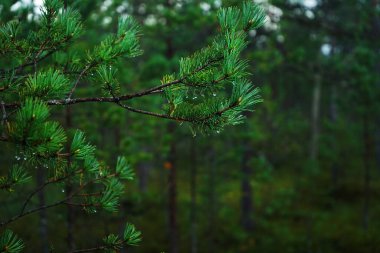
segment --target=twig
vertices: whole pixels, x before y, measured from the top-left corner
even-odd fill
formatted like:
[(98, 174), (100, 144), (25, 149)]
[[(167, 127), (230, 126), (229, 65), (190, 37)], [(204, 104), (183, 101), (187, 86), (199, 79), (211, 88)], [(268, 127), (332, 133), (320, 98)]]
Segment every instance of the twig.
[(77, 78), (67, 98), (69, 100), (70, 100), (77, 87), (77, 86), (79, 83), (84, 74), (91, 68), (93, 67), (95, 63), (90, 63), (92, 64), (87, 65), (80, 73)]
[(97, 247), (85, 249), (83, 249), (71, 251), (68, 253), (76, 253), (91, 252), (98, 251), (106, 249), (106, 247), (104, 246), (99, 246)]
[(6, 221), (0, 223), (0, 227), (1, 227), (13, 222), (18, 219), (28, 215), (31, 214), (47, 209), (58, 206), (64, 204), (68, 201), (74, 196), (79, 193), (86, 187), (91, 184), (101, 180), (116, 176), (118, 175), (117, 173), (113, 173), (113, 174), (106, 175), (89, 181), (82, 185), (75, 191), (73, 191), (70, 195), (63, 199), (59, 201), (49, 205), (44, 205), (30, 210), (26, 212), (23, 212), (11, 218)]
[(63, 177), (51, 180), (46, 181), (46, 182), (38, 187), (32, 192), (29, 195), (24, 203), (22, 208), (20, 214), (23, 214), (27, 205), (34, 195), (41, 191), (42, 190), (47, 186), (54, 183), (57, 183), (66, 179), (77, 174), (82, 172), (84, 170), (79, 170), (73, 174), (69, 174)]
[[(174, 84), (179, 83), (178, 79), (176, 82), (172, 82), (162, 85), (155, 87), (145, 91), (132, 94), (127, 94), (117, 97), (90, 97), (84, 98), (70, 99), (72, 98), (57, 100), (50, 100), (45, 103), (48, 105), (70, 105), (80, 103), (96, 102), (100, 102), (113, 103), (117, 101), (124, 101), (139, 97), (145, 96), (146, 95), (155, 94), (159, 93), (163, 91), (162, 89), (166, 87)], [(4, 104), (5, 109), (6, 108), (15, 108), (20, 107), (21, 103), (13, 103), (9, 104)]]

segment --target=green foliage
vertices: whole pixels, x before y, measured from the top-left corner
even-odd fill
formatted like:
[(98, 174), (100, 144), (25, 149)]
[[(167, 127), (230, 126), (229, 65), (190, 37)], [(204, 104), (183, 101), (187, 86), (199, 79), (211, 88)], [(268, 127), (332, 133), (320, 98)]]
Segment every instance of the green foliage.
[(22, 240), (18, 238), (19, 237), (12, 232), (13, 231), (6, 229), (0, 236), (0, 252), (3, 253), (18, 253), (22, 251), (25, 247), (23, 242)]
[(95, 156), (94, 155), (95, 149), (96, 148), (87, 142), (85, 137), (84, 132), (77, 130), (74, 136), (72, 141), (70, 150), (74, 157), (80, 160), (86, 160), (86, 158)]
[(114, 69), (110, 66), (102, 65), (97, 69), (97, 74), (98, 74), (103, 85), (103, 90), (105, 91), (106, 95), (112, 96), (116, 96), (120, 94), (120, 86), (117, 79), (116, 78), (116, 69)]
[(12, 126), (9, 132), (10, 137), (17, 143), (24, 146), (28, 152), (36, 156), (44, 157), (46, 158), (56, 154), (57, 152), (61, 151), (66, 140), (66, 136), (64, 131), (60, 124), (56, 122), (46, 121), (49, 115), (49, 111), (46, 105), (40, 100), (32, 98), (27, 98), (16, 115), (14, 124)]
[(138, 245), (141, 241), (142, 240), (141, 236), (141, 232), (137, 230), (133, 224), (127, 223), (123, 234), (123, 238), (126, 244), (129, 245), (134, 246)]
[[(191, 123), (194, 130), (207, 133), (214, 131), (219, 132), (229, 125), (234, 125), (242, 123), (243, 113), (251, 108), (255, 104), (261, 101), (258, 95), (258, 90), (253, 88), (248, 88), (253, 85), (245, 81), (247, 61), (240, 59), (241, 52), (247, 47), (247, 40), (245, 32), (251, 29), (262, 25), (265, 19), (264, 12), (257, 6), (249, 2), (245, 2), (242, 7), (243, 11), (236, 7), (221, 9), (218, 13), (219, 24), (221, 28), (221, 34), (216, 37), (211, 45), (180, 61), (180, 71), (178, 75), (179, 84), (165, 88), (165, 96), (168, 101), (168, 114), (179, 119), (185, 119)], [(161, 83), (166, 83), (175, 81), (175, 76), (165, 76)], [(234, 91), (229, 95), (229, 90)], [(201, 98), (206, 96), (206, 100)]]
[(29, 76), (25, 83), (25, 87), (23, 89), (21, 93), (21, 97), (32, 97), (39, 98), (44, 100), (51, 99), (56, 99), (63, 98), (66, 93), (70, 90), (70, 81), (62, 74), (58, 70), (49, 69), (46, 71), (40, 72), (35, 76)]
[(95, 48), (93, 52), (88, 54), (88, 62), (93, 65), (100, 63), (108, 64), (112, 63), (115, 59), (119, 57), (123, 57), (130, 58), (138, 56), (142, 54), (142, 50), (140, 48), (139, 41), (140, 29), (138, 25), (135, 20), (131, 16), (126, 18), (120, 18), (118, 27), (117, 34), (113, 35), (109, 35), (107, 38), (102, 41), (100, 45)]
[(131, 166), (127, 161), (125, 157), (118, 157), (116, 168), (116, 173), (117, 173), (119, 178), (121, 179), (128, 180), (132, 180), (134, 177), (134, 173), (132, 169), (131, 170)]
[(8, 172), (8, 176), (0, 177), (0, 189), (4, 190), (13, 191), (13, 187), (19, 184), (21, 185), (26, 183), (31, 180), (31, 176), (28, 173), (27, 169), (18, 165), (14, 165)]
[(136, 230), (135, 226), (129, 223), (127, 223), (125, 228), (124, 231), (122, 240), (119, 236), (112, 234), (111, 234), (107, 236), (103, 239), (104, 244), (105, 244), (104, 248), (104, 252), (109, 253), (115, 253), (122, 248), (128, 245), (131, 246), (137, 246), (141, 241), (141, 232), (137, 230)]
[(111, 212), (115, 212), (118, 210), (119, 200), (121, 195), (123, 194), (124, 190), (123, 184), (119, 181), (115, 179), (110, 179), (104, 182), (105, 186), (105, 188), (99, 200), (99, 205), (105, 210)]

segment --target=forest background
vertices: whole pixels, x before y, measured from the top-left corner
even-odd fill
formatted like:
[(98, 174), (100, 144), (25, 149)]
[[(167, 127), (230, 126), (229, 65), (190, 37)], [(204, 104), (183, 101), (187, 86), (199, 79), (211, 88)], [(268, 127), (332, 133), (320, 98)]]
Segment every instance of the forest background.
[[(59, 213), (53, 209), (48, 212), (48, 234), (34, 232), (40, 224), (38, 215), (27, 217), (12, 225), (28, 243), (28, 252), (48, 252), (47, 242), (54, 242), (56, 250), (64, 249), (67, 243), (88, 246), (93, 238), (101, 237), (105, 232), (121, 230), (125, 219), (135, 224), (143, 233), (143, 241), (140, 246), (125, 252), (208, 253), (212, 252), (309, 253), (319, 252), (328, 253), (359, 253), (380, 252), (380, 127), (379, 123), (380, 59), (380, 0), (261, 0), (256, 2), (262, 5), (268, 15), (266, 25), (250, 35), (250, 44), (244, 53), (250, 64), (251, 80), (261, 88), (264, 102), (258, 105), (245, 124), (208, 135), (195, 135), (187, 127), (124, 111), (120, 107), (97, 104), (70, 107), (69, 120), (71, 125), (85, 131), (89, 140), (98, 147), (98, 156), (109, 164), (114, 164), (118, 155), (125, 155), (132, 163), (137, 175), (136, 180), (128, 184), (119, 213), (99, 219), (76, 210), (70, 222), (72, 227), (68, 234), (66, 213)], [(118, 62), (118, 77), (131, 91), (157, 84), (163, 74), (176, 71), (179, 59), (190, 54), (205, 45), (217, 29), (216, 10), (223, 6), (235, 5), (241, 1), (201, 0), (84, 0), (80, 1), (68, 0), (68, 5), (79, 10), (89, 32), (74, 46), (81, 49), (93, 48), (108, 32), (116, 30), (118, 17), (132, 15), (142, 26), (144, 55), (132, 60)], [(0, 23), (8, 21), (16, 16), (31, 23), (38, 19), (40, 1), (1, 0), (0, 5)], [(8, 149), (2, 149), (0, 154), (0, 173), (19, 160)], [(0, 216), (7, 215), (13, 210), (17, 193), (10, 200), (1, 192)], [(160, 98), (139, 101), (148, 109), (160, 107)], [(91, 95), (94, 87), (84, 82), (77, 91), (82, 95)], [(56, 193), (44, 192), (48, 201)], [(57, 113), (56, 119), (66, 124), (68, 118), (60, 118)]]

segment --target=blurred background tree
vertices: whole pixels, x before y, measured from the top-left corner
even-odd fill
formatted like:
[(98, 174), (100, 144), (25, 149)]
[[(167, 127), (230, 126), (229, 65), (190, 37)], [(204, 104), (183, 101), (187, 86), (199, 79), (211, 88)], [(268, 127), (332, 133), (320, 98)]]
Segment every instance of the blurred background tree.
[[(128, 194), (122, 200), (122, 213), (108, 219), (100, 220), (89, 217), (91, 229), (84, 226), (83, 214), (74, 210), (73, 219), (69, 221), (82, 243), (107, 231), (121, 230), (120, 215), (127, 218), (144, 232), (144, 243), (132, 252), (190, 252), (194, 253), (219, 252), (284, 252), (367, 253), (380, 251), (379, 225), (380, 161), (379, 98), (380, 72), (380, 2), (376, 0), (262, 0), (257, 2), (265, 8), (269, 20), (263, 28), (250, 34), (250, 45), (244, 52), (247, 59), (253, 63), (249, 69), (253, 83), (261, 85), (264, 101), (249, 118), (249, 123), (212, 136), (192, 135), (188, 128), (175, 126), (155, 119), (127, 113), (120, 108), (97, 105), (78, 107), (72, 107), (72, 125), (76, 128), (85, 129), (91, 142), (100, 147), (98, 156), (112, 165), (118, 154), (126, 154), (137, 171), (136, 185), (128, 185)], [(69, 5), (79, 9), (86, 21), (84, 25), (92, 32), (83, 37), (77, 47), (81, 49), (92, 47), (100, 41), (107, 31), (116, 29), (119, 16), (135, 16), (143, 27), (142, 47), (146, 53), (134, 62), (118, 62), (118, 79), (129, 84), (132, 91), (140, 87), (151, 87), (161, 79), (163, 73), (175, 72), (179, 58), (205, 45), (217, 26), (215, 10), (222, 6), (228, 6), (241, 2), (230, 0), (171, 0), (144, 1), (134, 0), (69, 1)], [(1, 1), (1, 23), (16, 15), (32, 18), (34, 8), (27, 8), (27, 1)], [(68, 223), (64, 213), (51, 214), (48, 230), (52, 237), (65, 237), (67, 232), (64, 226), (57, 229), (56, 224)], [(38, 223), (38, 216), (18, 223), (38, 252), (40, 248), (39, 236), (30, 232)], [(14, 158), (3, 152), (0, 157), (0, 168), (3, 172)], [(77, 94), (89, 95), (95, 92), (90, 84), (83, 84)], [(142, 100), (146, 109), (158, 108), (161, 100)]]

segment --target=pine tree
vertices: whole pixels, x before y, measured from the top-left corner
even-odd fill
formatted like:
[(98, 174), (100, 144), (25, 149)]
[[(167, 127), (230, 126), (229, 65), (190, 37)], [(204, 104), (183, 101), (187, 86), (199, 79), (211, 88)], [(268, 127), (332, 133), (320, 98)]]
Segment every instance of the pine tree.
[[(130, 17), (119, 19), (117, 32), (108, 36), (95, 48), (86, 52), (67, 53), (69, 48), (83, 34), (83, 26), (79, 13), (69, 8), (63, 9), (63, 4), (58, 0), (44, 1), (38, 21), (34, 24), (33, 29), (25, 34), (23, 21), (13, 19), (0, 27), (0, 52), (3, 66), (0, 70), (0, 97), (2, 116), (0, 131), (0, 141), (15, 148), (19, 162), (9, 169), (8, 174), (0, 178), (0, 189), (10, 193), (21, 190), (21, 185), (31, 184), (35, 171), (42, 169), (46, 171), (46, 181), (30, 192), (20, 206), (20, 211), (15, 213), (13, 217), (1, 219), (0, 227), (4, 228), (24, 217), (57, 206), (74, 206), (94, 215), (101, 210), (117, 212), (120, 197), (124, 192), (124, 181), (132, 180), (135, 175), (125, 157), (118, 157), (115, 169), (111, 168), (97, 159), (95, 146), (88, 142), (84, 133), (79, 130), (69, 131), (51, 118), (51, 111), (59, 112), (57, 108), (84, 103), (112, 103), (128, 111), (171, 120), (189, 125), (193, 132), (209, 134), (222, 131), (226, 126), (240, 124), (244, 121), (244, 113), (251, 110), (256, 103), (261, 102), (258, 88), (254, 88), (247, 78), (247, 61), (241, 59), (240, 55), (247, 45), (247, 32), (261, 26), (265, 20), (265, 16), (261, 8), (249, 2), (244, 2), (240, 8), (234, 6), (218, 11), (219, 33), (208, 46), (179, 61), (179, 73), (168, 74), (163, 77), (160, 85), (135, 93), (124, 93), (126, 87), (118, 82), (114, 65), (121, 58), (133, 58), (143, 54), (140, 45), (141, 29), (136, 21)], [(136, 246), (141, 240), (141, 233), (131, 224), (127, 223), (123, 235), (109, 234), (98, 245), (87, 249), (79, 249), (72, 252), (91, 252), (96, 251), (115, 252), (126, 246)], [(39, 193), (47, 189), (59, 189), (70, 183), (71, 192), (60, 199), (42, 206), (31, 207), (32, 199)], [(163, 95), (164, 102), (161, 112), (146, 111), (129, 105), (128, 101), (159, 93)], [(28, 246), (13, 232), (7, 229), (0, 236), (0, 252), (19, 253)], [(76, 97), (76, 90), (85, 80), (97, 86), (103, 95), (91, 97)]]

